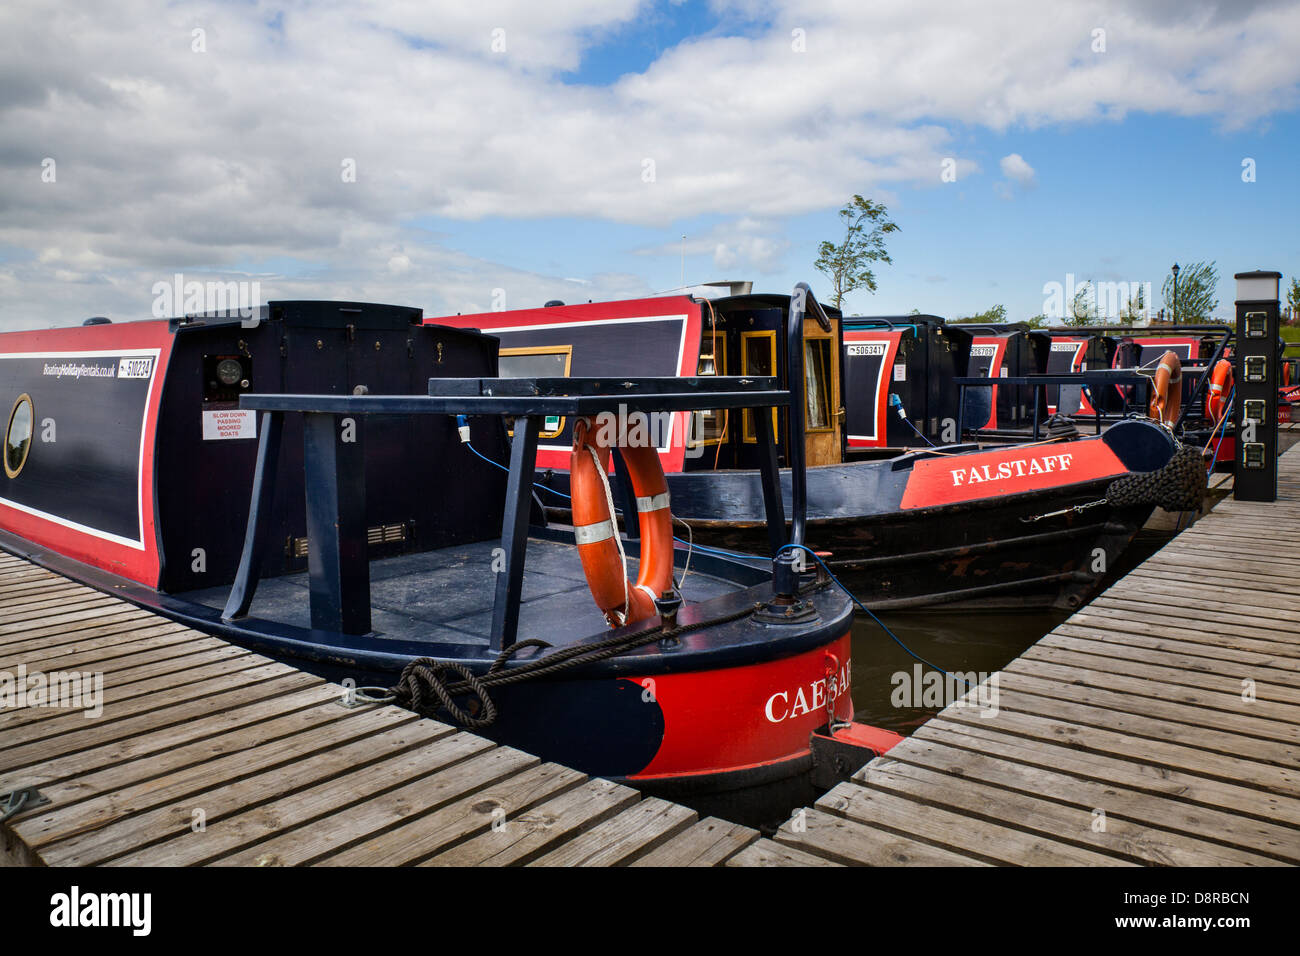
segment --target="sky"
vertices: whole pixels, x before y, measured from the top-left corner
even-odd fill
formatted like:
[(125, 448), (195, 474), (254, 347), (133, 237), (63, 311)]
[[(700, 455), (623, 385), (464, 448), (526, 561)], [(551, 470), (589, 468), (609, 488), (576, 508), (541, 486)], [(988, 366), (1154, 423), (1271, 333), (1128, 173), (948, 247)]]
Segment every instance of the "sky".
[(331, 298), (418, 305), (431, 315), (649, 295), (713, 280), (752, 280), (757, 291), (786, 292), (801, 279), (829, 300), (829, 281), (813, 267), (820, 241), (843, 237), (836, 211), (856, 193), (885, 204), (899, 230), (886, 240), (893, 262), (876, 266), (877, 291), (849, 293), (847, 313), (968, 315), (1001, 304), (1011, 320), (1043, 313), (1052, 283), (1150, 283), (1154, 308), (1172, 263), (1216, 262), (1220, 317), (1232, 315), (1233, 273), (1253, 269), (1300, 272), (1300, 2), (1177, 0), (983, 0), (552, 0), (537, 2), (415, 0), (7, 2), (0, 8), (0, 329), (64, 326), (97, 314), (123, 321), (183, 311), (170, 290), (183, 283), (235, 283), (246, 299)]

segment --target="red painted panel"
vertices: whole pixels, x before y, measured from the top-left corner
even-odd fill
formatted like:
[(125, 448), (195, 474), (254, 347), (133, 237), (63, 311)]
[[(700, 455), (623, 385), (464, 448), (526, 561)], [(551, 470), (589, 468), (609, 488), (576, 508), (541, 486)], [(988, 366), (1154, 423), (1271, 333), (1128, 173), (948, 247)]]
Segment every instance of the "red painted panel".
[(81, 352), (106, 352), (136, 349), (158, 349), (144, 424), (140, 471), (137, 482), (143, 527), (143, 548), (136, 549), (0, 503), (0, 526), (33, 543), (154, 588), (159, 584), (160, 564), (154, 516), (154, 457), (156, 428), (163, 384), (174, 338), (165, 319), (91, 326), (7, 333), (0, 340), (0, 353)]
[[(826, 695), (834, 695), (836, 719), (852, 719), (850, 637), (846, 634), (824, 649), (817, 649), (788, 658), (724, 670), (661, 675), (654, 678), (653, 690), (665, 719), (664, 741), (652, 762), (633, 779), (657, 778), (755, 768), (808, 754), (810, 733), (827, 722)], [(632, 678), (642, 685), (645, 679)]]
[[(665, 296), (647, 298), (440, 317), (426, 316), (423, 324), (475, 329), (490, 333), (494, 330), (526, 326), (585, 324), (639, 317), (686, 315), (686, 331), (677, 375), (694, 377), (698, 367), (703, 305), (691, 296)], [(684, 468), (686, 435), (690, 413), (682, 412), (674, 415), (671, 445), (661, 455), (665, 473), (681, 472)], [(540, 448), (537, 457), (537, 467), (568, 471), (570, 464), (570, 451)], [(626, 368), (610, 369), (607, 374), (632, 376), (638, 374), (635, 351), (628, 351)]]
[(1031, 491), (1123, 474), (1127, 471), (1118, 458), (1101, 439), (1091, 438), (1071, 442), (1024, 446), (921, 460), (914, 464), (901, 504), (904, 509), (928, 507)]
[[(1008, 340), (1006, 336), (977, 336), (972, 336), (972, 350), (971, 361), (977, 359), (973, 352), (976, 347), (993, 348), (989, 361), (988, 373), (986, 377), (995, 378), (1001, 377), (1000, 373), (1005, 357)], [(991, 409), (989, 421), (982, 427), (995, 430), (998, 426), (998, 403), (997, 398), (998, 386), (987, 389), (990, 396)], [(981, 361), (987, 356), (979, 356)]]
[(847, 345), (886, 342), (886, 352), (883, 357), (875, 392), (876, 418), (875, 437), (846, 435), (848, 447), (856, 448), (884, 447), (887, 443), (887, 417), (889, 410), (888, 396), (893, 366), (903, 334), (903, 330), (874, 329), (870, 330), (844, 330), (843, 337), (847, 352), (844, 361), (848, 360)]

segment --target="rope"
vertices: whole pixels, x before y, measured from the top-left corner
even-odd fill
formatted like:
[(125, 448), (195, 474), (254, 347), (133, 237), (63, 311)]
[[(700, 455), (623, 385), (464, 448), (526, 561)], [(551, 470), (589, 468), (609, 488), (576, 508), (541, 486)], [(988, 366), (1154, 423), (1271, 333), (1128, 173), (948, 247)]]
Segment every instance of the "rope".
[[(542, 657), (505, 670), (505, 664), (517, 652), (527, 647), (551, 648), (545, 641), (530, 639), (511, 645), (499, 654), (485, 675), (477, 677), (463, 664), (423, 658), (414, 659), (405, 666), (397, 683), (391, 688), (357, 688), (357, 698), (367, 702), (395, 702), (426, 717), (435, 718), (444, 712), (460, 725), (475, 729), (490, 726), (497, 718), (497, 709), (489, 694), (489, 689), (547, 677), (574, 668), (608, 659), (658, 641), (747, 617), (763, 606), (760, 601), (730, 613), (690, 624), (667, 627), (662, 623), (646, 631), (563, 648)], [(476, 709), (471, 703), (464, 707), (457, 705), (456, 699), (471, 695), (479, 701)], [(380, 695), (362, 693), (378, 690)], [(460, 679), (447, 679), (456, 674)]]
[(1109, 484), (1104, 498), (1052, 512), (1020, 518), (1021, 522), (1030, 523), (1070, 513), (1079, 513), (1104, 505), (1120, 508), (1148, 505), (1159, 506), (1170, 511), (1185, 511), (1198, 510), (1202, 505), (1207, 488), (1207, 474), (1202, 452), (1195, 447), (1179, 444), (1169, 462), (1152, 472), (1130, 474), (1116, 479)]

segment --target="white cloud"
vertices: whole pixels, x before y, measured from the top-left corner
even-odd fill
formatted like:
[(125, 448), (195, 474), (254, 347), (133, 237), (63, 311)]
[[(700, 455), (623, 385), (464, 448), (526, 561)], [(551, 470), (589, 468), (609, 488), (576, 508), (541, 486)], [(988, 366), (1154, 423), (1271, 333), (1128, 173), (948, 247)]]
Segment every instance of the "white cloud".
[[(784, 250), (782, 217), (836, 207), (855, 191), (880, 197), (902, 184), (939, 185), (939, 164), (957, 148), (948, 126), (1005, 128), (1120, 118), (1134, 110), (1244, 122), (1296, 106), (1300, 73), (1300, 7), (1291, 3), (1146, 3), (1093, 0), (1050, 6), (1034, 0), (934, 0), (921, 16), (910, 2), (714, 1), (729, 23), (773, 23), (749, 36), (710, 36), (673, 46), (647, 68), (603, 89), (563, 82), (589, 46), (634, 25), (650, 0), (322, 2), (218, 4), (185, 0), (161, 6), (144, 0), (58, 5), (8, 0), (0, 13), (0, 325), (61, 323), (94, 313), (147, 315), (152, 282), (178, 271), (214, 270), (233, 275), (255, 263), (305, 263), (303, 277), (263, 280), (263, 291), (415, 301), (439, 312), (489, 300), (490, 288), (516, 282), (530, 298), (561, 297), (565, 282), (454, 252), (445, 237), (415, 227), (420, 219), (588, 218), (660, 228), (694, 216), (752, 217), (764, 226), (699, 239), (718, 269), (776, 269)], [(643, 281), (622, 275), (592, 278), (591, 297), (647, 291)], [(1108, 53), (1090, 52), (1091, 30), (1105, 27)], [(791, 24), (805, 31), (807, 53), (791, 49)], [(57, 160), (57, 182), (40, 181), (45, 157)], [(206, 30), (206, 53), (191, 51), (195, 28)], [(356, 182), (341, 178), (346, 160), (355, 161)], [(646, 158), (655, 162), (654, 182), (641, 178)], [(504, 30), (504, 50), (491, 49), (496, 29)]]
[(1036, 178), (1036, 171), (1017, 153), (1012, 153), (1000, 159), (1000, 167), (1004, 176), (1009, 179), (1013, 180), (1023, 187), (1028, 187), (1034, 185)]

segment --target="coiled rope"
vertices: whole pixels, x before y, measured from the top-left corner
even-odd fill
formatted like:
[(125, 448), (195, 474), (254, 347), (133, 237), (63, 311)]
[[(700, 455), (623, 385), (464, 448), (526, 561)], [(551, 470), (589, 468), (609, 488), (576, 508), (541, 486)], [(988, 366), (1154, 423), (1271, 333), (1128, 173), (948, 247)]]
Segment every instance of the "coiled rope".
[[(404, 668), (396, 684), (389, 688), (358, 687), (353, 698), (363, 702), (394, 702), (425, 717), (436, 718), (447, 715), (457, 724), (472, 729), (486, 728), (496, 721), (499, 712), (488, 691), (493, 688), (551, 676), (560, 672), (620, 655), (658, 641), (670, 640), (684, 634), (747, 617), (763, 606), (763, 602), (756, 602), (727, 614), (683, 625), (666, 626), (662, 623), (646, 631), (563, 648), (508, 669), (504, 666), (518, 652), (529, 647), (545, 649), (553, 646), (537, 638), (520, 641), (503, 650), (483, 676), (476, 676), (466, 664), (423, 658), (412, 659)], [(467, 697), (464, 707), (456, 701)]]

